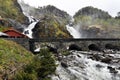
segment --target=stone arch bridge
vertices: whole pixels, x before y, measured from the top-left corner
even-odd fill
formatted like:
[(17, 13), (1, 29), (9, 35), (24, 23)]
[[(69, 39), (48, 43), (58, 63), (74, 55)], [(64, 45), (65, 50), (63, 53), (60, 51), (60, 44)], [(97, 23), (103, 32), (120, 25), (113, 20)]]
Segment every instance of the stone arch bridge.
[(100, 39), (98, 38), (94, 39), (96, 38), (85, 39), (81, 38), (83, 39), (35, 39), (19, 38), (5, 38), (5, 39), (14, 41), (21, 45), (27, 49), (34, 53), (35, 51), (35, 49), (47, 46), (49, 46), (57, 49), (60, 50), (65, 49), (63, 50), (69, 49), (67, 48), (71, 46), (69, 45), (73, 45), (73, 44), (77, 46), (83, 50), (85, 51), (88, 50), (93, 49), (93, 50), (97, 48), (97, 51), (99, 47), (100, 50), (106, 49), (104, 48), (115, 49), (120, 50), (120, 39), (104, 39), (100, 38)]
[(63, 50), (64, 48), (64, 50), (68, 49), (71, 45), (74, 45), (73, 48), (76, 46), (80, 48), (80, 49), (84, 51), (93, 50), (99, 50), (97, 51), (103, 50), (107, 48), (109, 49), (113, 49), (120, 50), (120, 39), (31, 39), (29, 40), (30, 46), (30, 51), (34, 52), (35, 49), (46, 46), (51, 46), (49, 47), (55, 48), (59, 50)]

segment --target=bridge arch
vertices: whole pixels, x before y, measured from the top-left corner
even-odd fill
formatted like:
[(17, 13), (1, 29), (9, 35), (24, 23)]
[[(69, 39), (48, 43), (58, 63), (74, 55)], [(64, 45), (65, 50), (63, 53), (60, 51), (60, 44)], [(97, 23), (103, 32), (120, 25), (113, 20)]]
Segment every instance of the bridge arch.
[(88, 47), (89, 50), (97, 51), (101, 51), (101, 49), (97, 44), (91, 43), (93, 44), (89, 44)]
[(82, 48), (76, 44), (70, 44), (68, 48), (69, 50), (73, 50), (82, 51)]

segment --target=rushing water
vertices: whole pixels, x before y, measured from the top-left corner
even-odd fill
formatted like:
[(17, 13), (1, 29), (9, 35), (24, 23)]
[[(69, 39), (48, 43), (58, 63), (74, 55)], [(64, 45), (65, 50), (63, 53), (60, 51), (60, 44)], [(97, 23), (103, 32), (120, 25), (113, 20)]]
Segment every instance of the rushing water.
[(66, 27), (68, 31), (73, 37), (74, 38), (81, 38), (81, 35), (75, 28), (68, 25), (66, 25)]
[[(78, 32), (79, 29), (78, 28), (80, 27), (73, 25), (74, 21), (74, 18), (71, 18), (70, 23), (67, 25), (66, 26), (67, 31), (71, 34), (70, 35), (74, 36), (72, 37), (76, 39), (77, 38), (81, 38), (81, 35), (79, 31)], [(71, 26), (70, 27), (70, 25), (71, 25)]]
[[(93, 55), (91, 54), (93, 53), (89, 54), (91, 52), (72, 52), (72, 54), (67, 56), (64, 56), (63, 61), (59, 61), (57, 62), (58, 66), (56, 70), (56, 75), (54, 75), (52, 76), (52, 80), (120, 80), (120, 70), (116, 68), (118, 67), (118, 66), (105, 63), (99, 61), (93, 60), (89, 58), (89, 55)], [(118, 73), (114, 73), (110, 72), (110, 69), (108, 69), (108, 66), (115, 67), (115, 68), (117, 72)], [(63, 67), (61, 64), (62, 62), (66, 63), (67, 67)]]
[(29, 26), (26, 28), (24, 28), (23, 34), (27, 35), (29, 38), (33, 38), (32, 35), (33, 34), (32, 29), (34, 29), (35, 26), (38, 22), (38, 20), (35, 20), (33, 16), (30, 16), (30, 12), (29, 8), (25, 8), (27, 7), (25, 6), (23, 0), (18, 0), (18, 2), (20, 5), (22, 9), (23, 13), (26, 17), (28, 17), (30, 25), (29, 23)]
[(26, 28), (25, 28), (23, 33), (27, 35), (29, 38), (33, 38), (32, 35), (33, 34), (32, 30), (35, 26), (37, 23), (38, 22), (34, 22), (32, 23)]

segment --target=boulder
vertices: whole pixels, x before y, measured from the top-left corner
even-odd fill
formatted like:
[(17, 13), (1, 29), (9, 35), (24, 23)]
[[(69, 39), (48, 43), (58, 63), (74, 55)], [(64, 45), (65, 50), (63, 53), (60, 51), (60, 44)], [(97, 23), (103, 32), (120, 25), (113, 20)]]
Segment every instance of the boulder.
[(101, 61), (102, 62), (106, 63), (110, 63), (112, 60), (112, 58), (110, 57), (104, 57), (106, 58), (102, 58)]
[(62, 60), (61, 65), (62, 67), (67, 68), (68, 67), (67, 62), (63, 61)]
[(101, 55), (97, 54), (93, 54), (93, 56), (89, 58), (93, 58), (91, 59), (99, 61), (103, 58)]
[(110, 70), (110, 73), (118, 73), (118, 71), (116, 71), (116, 69), (110, 66), (106, 67)]

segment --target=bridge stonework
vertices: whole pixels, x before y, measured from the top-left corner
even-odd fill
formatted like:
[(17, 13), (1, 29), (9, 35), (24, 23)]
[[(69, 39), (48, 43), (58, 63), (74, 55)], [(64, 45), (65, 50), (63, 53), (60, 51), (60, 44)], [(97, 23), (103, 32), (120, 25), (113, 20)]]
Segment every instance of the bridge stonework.
[(49, 46), (55, 48), (59, 50), (67, 50), (69, 46), (73, 44), (78, 46), (79, 47), (83, 50), (86, 51), (90, 50), (89, 47), (89, 46), (93, 44), (97, 46), (101, 49), (103, 50), (107, 44), (110, 44), (114, 46), (118, 46), (116, 47), (119, 48), (120, 51), (120, 39), (35, 39), (21, 38), (5, 38), (5, 39), (14, 41), (22, 46), (28, 50), (29, 50), (34, 53), (34, 50), (38, 48), (43, 48), (41, 47)]
[(120, 47), (120, 39), (53, 39), (47, 40), (49, 39), (44, 40), (36, 39), (38, 40), (32, 39), (30, 41), (30, 49), (33, 53), (35, 49), (39, 47), (49, 46), (55, 48), (59, 49), (60, 50), (64, 50), (62, 49), (66, 50), (69, 46), (73, 44), (79, 46), (82, 50), (86, 51), (87, 50), (88, 51), (89, 50), (89, 46), (93, 44), (97, 46), (101, 49), (102, 49), (102, 50), (106, 48), (104, 47), (108, 44), (114, 45), (115, 46)]

